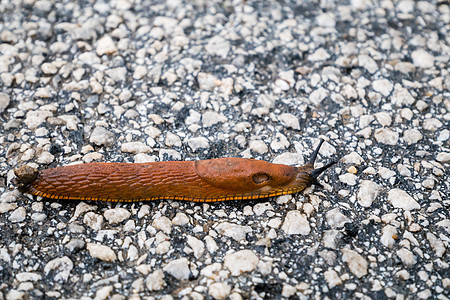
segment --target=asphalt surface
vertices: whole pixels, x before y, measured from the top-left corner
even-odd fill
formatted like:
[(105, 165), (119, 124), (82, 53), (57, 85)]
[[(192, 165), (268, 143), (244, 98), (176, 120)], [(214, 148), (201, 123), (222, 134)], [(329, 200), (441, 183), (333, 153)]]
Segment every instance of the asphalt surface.
[[(0, 299), (425, 299), (449, 299), (450, 283), (448, 246), (450, 237), (449, 197), (450, 131), (450, 10), (448, 1), (200, 1), (70, 1), (0, 1)], [(130, 203), (54, 200), (21, 194), (12, 183), (15, 169), (25, 164), (40, 169), (82, 162), (140, 162), (242, 157), (300, 166), (307, 161), (321, 138), (325, 140), (315, 166), (339, 160), (318, 179), (324, 187), (312, 187), (298, 194), (255, 201), (234, 201), (206, 204), (166, 200)]]

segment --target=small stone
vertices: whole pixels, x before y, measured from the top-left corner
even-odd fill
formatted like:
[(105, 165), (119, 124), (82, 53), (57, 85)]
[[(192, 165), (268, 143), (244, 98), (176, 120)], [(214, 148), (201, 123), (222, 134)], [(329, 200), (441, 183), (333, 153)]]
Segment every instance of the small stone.
[[(98, 289), (97, 290), (95, 294), (95, 299), (108, 299), (110, 295), (114, 288), (112, 287), (114, 286), (108, 285), (110, 286), (105, 286)], [(114, 298), (114, 297), (109, 298), (112, 299), (116, 300)]]
[(214, 282), (216, 283), (212, 283), (208, 288), (208, 292), (211, 297), (218, 300), (222, 300), (227, 298), (231, 291), (231, 288), (227, 283), (223, 282)]
[(123, 143), (121, 146), (121, 150), (122, 152), (138, 154), (139, 153), (147, 153), (152, 151), (152, 149), (148, 146), (141, 142), (126, 142), (128, 143)]
[(442, 240), (438, 239), (435, 235), (429, 232), (428, 232), (426, 236), (429, 243), (433, 250), (434, 250), (437, 257), (443, 257), (446, 251), (446, 248)]
[(338, 285), (342, 284), (342, 281), (338, 274), (335, 270), (329, 270), (325, 272), (324, 273), (324, 277), (327, 282), (329, 288), (331, 289)]
[(24, 207), (20, 207), (18, 208), (12, 212), (8, 219), (10, 222), (15, 223), (21, 222), (25, 220), (26, 216), (26, 210)]
[(356, 251), (345, 248), (341, 250), (343, 254), (342, 259), (343, 261), (347, 263), (349, 269), (356, 277), (360, 278), (366, 275), (367, 275), (368, 264), (366, 260), (359, 254)]
[(357, 176), (351, 173), (347, 173), (339, 176), (339, 181), (348, 185), (352, 186), (356, 185), (357, 181), (356, 182)]
[(332, 228), (335, 229), (343, 228), (345, 224), (351, 222), (351, 220), (341, 212), (339, 208), (334, 208), (326, 213), (326, 217), (328, 225)]
[(405, 210), (409, 210), (420, 209), (420, 207), (419, 203), (415, 200), (406, 192), (400, 189), (391, 189), (388, 194), (388, 201), (396, 208), (401, 208)]
[(433, 189), (435, 184), (435, 182), (433, 178), (428, 178), (426, 179), (422, 182), (422, 186), (428, 189)]
[(49, 75), (53, 75), (57, 73), (58, 72), (58, 68), (52, 63), (45, 63), (41, 65), (41, 69), (44, 74)]
[(443, 126), (442, 122), (435, 118), (431, 118), (429, 119), (425, 119), (422, 126), (425, 130), (434, 131), (435, 131)]
[(198, 239), (192, 236), (188, 236), (187, 239), (187, 243), (192, 249), (195, 257), (198, 259), (203, 255), (204, 251), (204, 243)]
[(260, 140), (254, 140), (250, 142), (249, 147), (252, 150), (260, 154), (264, 154), (268, 152), (268, 147), (265, 142), (264, 142)]
[(383, 126), (388, 126), (392, 123), (392, 119), (389, 113), (385, 112), (378, 112), (380, 113), (376, 113), (375, 116), (378, 122)]
[(80, 62), (88, 65), (92, 65), (99, 64), (101, 63), (101, 59), (93, 52), (84, 52), (78, 56), (78, 58)]
[(149, 291), (157, 291), (161, 290), (165, 286), (164, 275), (163, 270), (159, 269), (148, 275), (145, 281), (146, 286)]
[(218, 35), (214, 35), (208, 42), (208, 43), (205, 47), (206, 50), (209, 54), (214, 55), (221, 56), (219, 57), (225, 58), (227, 57), (231, 47), (230, 42)]
[(376, 129), (374, 135), (377, 142), (389, 145), (396, 145), (398, 141), (399, 137), (398, 133), (386, 128), (378, 128), (380, 129)]
[(174, 277), (179, 280), (185, 280), (189, 279), (190, 273), (190, 271), (188, 263), (189, 263), (187, 259), (185, 258), (181, 258), (169, 262), (163, 269), (166, 272)]
[(413, 73), (415, 70), (415, 65), (409, 62), (398, 62), (394, 67), (395, 70), (407, 75), (408, 74)]
[(310, 225), (305, 215), (296, 210), (292, 210), (294, 211), (289, 211), (286, 216), (282, 226), (282, 230), (287, 234), (295, 234), (308, 235), (310, 232)]
[(398, 107), (404, 106), (408, 106), (412, 105), (415, 101), (415, 98), (411, 95), (407, 89), (396, 83), (394, 92), (392, 96), (391, 97), (391, 102)]
[(204, 137), (196, 137), (188, 139), (187, 143), (190, 148), (191, 148), (193, 152), (197, 152), (197, 150), (202, 149), (206, 149), (210, 148), (208, 139)]
[(3, 92), (0, 92), (0, 113), (3, 113), (6, 109), (8, 106), (10, 102), (10, 98), (8, 94)]
[(189, 218), (186, 214), (182, 213), (177, 213), (175, 217), (172, 220), (172, 224), (174, 225), (183, 226), (189, 224)]
[(394, 275), (401, 280), (405, 281), (410, 279), (410, 275), (408, 271), (406, 270), (401, 270), (399, 271)]
[(414, 254), (409, 250), (405, 248), (399, 249), (396, 253), (401, 260), (404, 266), (411, 266), (415, 264), (416, 262), (416, 260)]
[(96, 231), (101, 230), (103, 224), (103, 220), (104, 220), (102, 216), (93, 212), (87, 212), (84, 217), (82, 222), (91, 228)]
[(172, 223), (168, 217), (163, 216), (153, 220), (152, 225), (154, 228), (162, 231), (167, 234), (170, 234), (171, 230)]
[(127, 71), (126, 67), (116, 67), (118, 68), (114, 68), (105, 70), (105, 74), (113, 80), (113, 81), (118, 82), (125, 82), (127, 78)]
[(147, 75), (148, 71), (147, 67), (142, 65), (138, 65), (135, 69), (133, 74), (133, 78), (136, 79), (141, 79), (145, 77)]
[(251, 227), (239, 225), (227, 222), (223, 222), (216, 226), (215, 229), (218, 233), (225, 236), (230, 237), (239, 242), (239, 241), (244, 240), (246, 239), (246, 235), (247, 233), (251, 233), (252, 231)]
[(421, 68), (426, 68), (424, 69), (433, 68), (435, 59), (434, 56), (422, 49), (419, 49), (412, 52), (411, 57), (415, 66)]
[(109, 146), (115, 142), (115, 137), (114, 133), (111, 132), (101, 126), (96, 126), (98, 127), (95, 127), (91, 134), (89, 141), (94, 144), (98, 146), (105, 146), (105, 147)]
[(379, 68), (375, 60), (369, 56), (364, 54), (358, 56), (358, 65), (366, 69), (370, 74), (374, 74)]
[(316, 19), (317, 24), (322, 27), (335, 27), (336, 22), (335, 19), (335, 15), (332, 13), (322, 13), (317, 16)]
[(370, 207), (375, 199), (377, 198), (382, 190), (382, 186), (381, 186), (374, 182), (369, 180), (363, 180), (360, 185), (360, 188), (357, 195), (357, 199), (359, 204), (364, 207)]
[(323, 239), (323, 243), (324, 247), (334, 249), (338, 249), (339, 242), (343, 236), (343, 235), (340, 231), (332, 229), (333, 230), (327, 230), (324, 232)]
[(389, 169), (384, 167), (380, 167), (378, 171), (378, 174), (382, 177), (380, 178), (386, 179), (390, 179), (390, 178), (395, 176), (396, 174), (395, 172)]
[(389, 80), (385, 79), (378, 79), (380, 80), (375, 80), (372, 84), (373, 89), (381, 94), (385, 97), (389, 96), (393, 89), (393, 85)]
[(438, 161), (442, 163), (450, 163), (450, 152), (441, 152), (437, 154), (436, 159)]
[(97, 41), (97, 45), (96, 50), (97, 55), (101, 56), (105, 54), (107, 54), (109, 55), (114, 53), (118, 51), (117, 47), (116, 47), (114, 42), (110, 36), (109, 35), (105, 35)]
[(125, 220), (129, 218), (131, 214), (127, 209), (123, 208), (115, 208), (113, 209), (109, 209), (105, 211), (104, 216), (107, 221), (111, 224), (116, 224), (120, 223)]
[(298, 118), (292, 114), (288, 113), (284, 113), (279, 116), (279, 119), (283, 126), (284, 126), (287, 128), (291, 128), (295, 130), (300, 130), (300, 127)]
[(224, 266), (228, 268), (233, 276), (238, 276), (243, 273), (252, 271), (258, 266), (259, 260), (257, 256), (250, 250), (246, 249), (247, 250), (242, 250), (229, 254), (224, 257)]
[(72, 239), (70, 242), (65, 245), (65, 247), (69, 252), (73, 253), (81, 249), (83, 249), (86, 243), (83, 240), (79, 239)]
[(71, 271), (73, 268), (73, 263), (69, 257), (65, 256), (62, 257), (53, 259), (46, 264), (44, 268), (44, 271), (47, 276), (51, 273), (53, 278), (54, 278), (54, 281), (59, 282), (63, 282), (67, 281)]
[(297, 289), (293, 286), (289, 284), (285, 283), (283, 283), (283, 286), (281, 295), (286, 299), (288, 299), (296, 293)]
[(204, 90), (209, 91), (213, 90), (217, 85), (219, 81), (218, 80), (214, 75), (208, 73), (200, 72), (199, 72), (197, 76), (197, 79), (200, 89)]
[(52, 117), (53, 115), (54, 114), (50, 111), (44, 110), (37, 110), (33, 111), (28, 111), (26, 117), (24, 121), (25, 124), (29, 129), (34, 130), (40, 125), (45, 122), (48, 117)]
[(202, 123), (203, 127), (209, 127), (217, 124), (222, 122), (222, 123), (227, 121), (227, 118), (223, 115), (213, 111), (206, 111), (202, 116)]
[(41, 153), (37, 159), (37, 162), (40, 164), (50, 164), (54, 159), (54, 155), (47, 151), (45, 151)]
[(88, 243), (86, 247), (92, 257), (100, 259), (100, 260), (112, 262), (116, 260), (118, 258), (117, 257), (114, 251), (108, 246), (103, 245), (94, 243)]
[(358, 153), (353, 151), (349, 154), (345, 156), (341, 159), (342, 161), (343, 162), (347, 164), (357, 165), (361, 165), (364, 161), (364, 160)]
[(33, 282), (38, 281), (42, 279), (42, 275), (36, 273), (30, 272), (21, 272), (16, 275), (16, 279), (21, 282)]
[(390, 248), (395, 245), (395, 241), (394, 237), (397, 236), (397, 230), (394, 226), (390, 225), (386, 225), (382, 230), (382, 234), (380, 238), (380, 242), (386, 247)]
[(409, 130), (405, 130), (403, 134), (403, 137), (405, 141), (408, 145), (414, 144), (421, 140), (423, 137), (420, 131), (416, 129), (407, 129)]
[(328, 60), (326, 59), (330, 58), (330, 54), (323, 48), (320, 48), (315, 51), (315, 52), (308, 56), (308, 60), (314, 62)]

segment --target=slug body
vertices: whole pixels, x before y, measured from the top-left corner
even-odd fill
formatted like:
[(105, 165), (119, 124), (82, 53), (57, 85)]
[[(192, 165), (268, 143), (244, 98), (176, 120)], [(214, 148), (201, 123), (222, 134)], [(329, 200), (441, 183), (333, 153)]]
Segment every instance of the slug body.
[(318, 169), (313, 168), (314, 160), (323, 141), (321, 142), (306, 165), (299, 167), (290, 166), (251, 159), (237, 158), (224, 158), (196, 161), (176, 161), (141, 163), (91, 163), (46, 169), (39, 171), (26, 165), (14, 171), (17, 177), (16, 181), (21, 191), (34, 195), (54, 199), (95, 200), (122, 202), (168, 199), (204, 202), (257, 199), (299, 192), (313, 184), (317, 184), (316, 177), (327, 168), (331, 166), (334, 162)]

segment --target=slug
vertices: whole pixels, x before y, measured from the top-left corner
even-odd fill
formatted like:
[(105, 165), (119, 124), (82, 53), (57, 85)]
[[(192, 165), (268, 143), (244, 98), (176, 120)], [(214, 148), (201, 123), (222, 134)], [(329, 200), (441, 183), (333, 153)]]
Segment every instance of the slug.
[(300, 192), (313, 184), (320, 185), (317, 181), (317, 177), (336, 162), (332, 162), (320, 168), (314, 169), (314, 164), (323, 140), (321, 140), (308, 163), (300, 167), (296, 167), (252, 159), (236, 158), (223, 158), (195, 161), (175, 161), (140, 163), (91, 163), (44, 169), (39, 171), (29, 166), (24, 165), (15, 170), (15, 182), (21, 192), (52, 199), (88, 200), (120, 202), (146, 201), (167, 199), (206, 202), (258, 199)]

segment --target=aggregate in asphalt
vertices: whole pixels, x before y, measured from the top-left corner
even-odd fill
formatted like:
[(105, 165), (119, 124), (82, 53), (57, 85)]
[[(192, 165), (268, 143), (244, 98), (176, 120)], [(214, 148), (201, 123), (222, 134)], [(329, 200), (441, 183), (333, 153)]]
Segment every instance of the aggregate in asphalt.
[[(449, 299), (450, 284), (449, 259), (450, 220), (450, 144), (450, 8), (447, 0), (417, 1), (378, 1), (362, 0), (340, 1), (162, 1), (134, 0), (95, 1), (9, 0), (0, 3), (0, 299), (281, 299)], [(51, 200), (22, 194), (11, 184), (14, 169), (25, 164), (41, 169), (81, 162), (138, 162), (205, 159), (221, 157), (245, 157), (300, 166), (308, 159), (321, 137), (326, 140), (318, 156), (317, 167), (336, 159), (340, 161), (319, 178), (324, 188), (312, 187), (299, 194), (254, 201), (236, 201), (206, 204), (174, 201), (123, 203)]]

